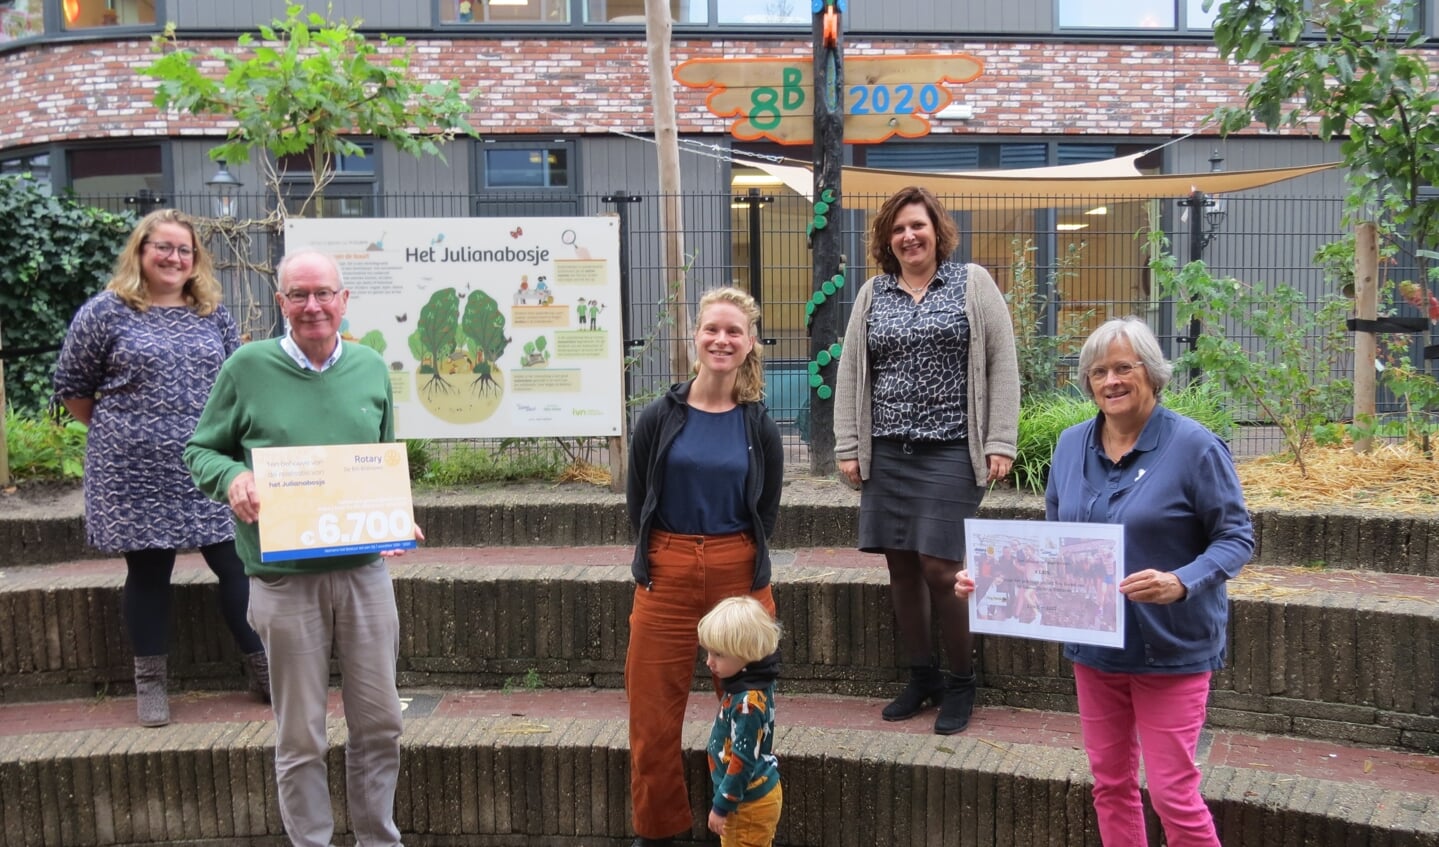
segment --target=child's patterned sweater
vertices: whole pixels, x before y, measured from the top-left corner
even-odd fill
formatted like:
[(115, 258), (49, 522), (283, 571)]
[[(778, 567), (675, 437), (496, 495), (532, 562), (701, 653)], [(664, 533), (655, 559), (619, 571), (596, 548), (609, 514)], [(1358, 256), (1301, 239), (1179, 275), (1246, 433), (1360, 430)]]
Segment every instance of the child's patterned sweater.
[(757, 662), (751, 663), (738, 674), (723, 681), (725, 691), (708, 743), (708, 765), (715, 790), (712, 805), (715, 812), (724, 816), (735, 810), (740, 804), (762, 798), (780, 783), (776, 757), (772, 753), (775, 683), (778, 676), (778, 653)]

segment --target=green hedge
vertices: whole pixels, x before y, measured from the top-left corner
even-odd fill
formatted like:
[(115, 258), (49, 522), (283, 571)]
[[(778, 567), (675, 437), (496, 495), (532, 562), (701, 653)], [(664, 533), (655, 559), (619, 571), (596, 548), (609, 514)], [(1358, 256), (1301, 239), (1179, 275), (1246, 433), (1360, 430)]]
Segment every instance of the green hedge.
[(0, 349), (16, 357), (4, 359), (6, 396), (10, 409), (34, 414), (46, 408), (51, 392), (51, 381), (57, 356), (55, 352), (25, 353), (61, 345), (74, 312), (90, 296), (104, 286), (136, 219), (128, 213), (118, 214), (83, 205), (71, 199), (47, 195), (41, 186), (24, 176), (0, 177), (0, 231), (7, 235), (0, 239)]

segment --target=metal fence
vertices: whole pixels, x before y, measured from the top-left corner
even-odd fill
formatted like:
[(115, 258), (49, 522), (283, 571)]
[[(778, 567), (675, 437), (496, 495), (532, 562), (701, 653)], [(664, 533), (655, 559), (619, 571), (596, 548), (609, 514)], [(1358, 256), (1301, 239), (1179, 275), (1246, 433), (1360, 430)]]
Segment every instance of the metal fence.
[[(750, 290), (761, 302), (769, 406), (785, 433), (789, 461), (807, 464), (809, 388), (807, 365), (810, 349), (804, 309), (815, 285), (805, 228), (815, 219), (810, 201), (783, 188), (742, 194), (686, 194), (679, 198), (686, 256), (679, 262), (664, 262), (660, 248), (667, 228), (659, 195), (510, 195), (366, 195), (326, 206), (329, 212), (366, 217), (520, 217), (538, 215), (619, 215), (621, 220), (626, 342), (632, 356), (626, 382), (632, 414), (671, 383), (686, 377), (672, 367), (672, 349), (688, 343), (688, 328), (669, 321), (673, 296), (687, 316), (704, 290), (731, 284)], [(1336, 289), (1313, 262), (1319, 248), (1341, 237), (1342, 202), (1338, 199), (1305, 197), (1226, 197), (1223, 224), (1207, 238), (1198, 257), (1177, 199), (1134, 201), (1097, 198), (943, 198), (963, 235), (956, 257), (986, 266), (1006, 292), (1028, 267), (1041, 292), (1056, 288), (1041, 319), (1041, 332), (1052, 334), (1072, 318), (1088, 328), (1110, 317), (1137, 314), (1149, 321), (1171, 358), (1184, 352), (1187, 327), (1175, 326), (1174, 307), (1151, 283), (1147, 232), (1173, 232), (1171, 249), (1181, 262), (1203, 257), (1213, 273), (1263, 287), (1284, 282), (1304, 292), (1314, 306)], [(280, 232), (255, 225), (217, 228), (211, 241), (231, 309), (250, 338), (270, 337), (281, 330), (267, 270), (284, 251)], [(869, 215), (883, 203), (883, 197), (845, 196), (846, 211), (830, 217), (830, 225), (840, 227), (846, 260), (845, 283), (839, 298), (846, 316), (856, 288), (875, 271), (868, 256)], [(1238, 418), (1256, 425), (1241, 439), (1244, 453), (1273, 452), (1282, 444), (1254, 409), (1235, 408)], [(264, 194), (236, 197), (238, 220), (265, 220), (273, 202)], [(210, 196), (181, 196), (169, 201), (182, 209), (209, 209)], [(1256, 338), (1246, 337), (1242, 326), (1230, 326), (1225, 333), (1263, 355)], [(1055, 374), (1056, 386), (1071, 379), (1072, 357)], [(1335, 375), (1352, 375), (1352, 362), (1334, 362)], [(90, 198), (99, 205), (114, 205), (120, 198)], [(1424, 339), (1414, 340), (1416, 358)]]

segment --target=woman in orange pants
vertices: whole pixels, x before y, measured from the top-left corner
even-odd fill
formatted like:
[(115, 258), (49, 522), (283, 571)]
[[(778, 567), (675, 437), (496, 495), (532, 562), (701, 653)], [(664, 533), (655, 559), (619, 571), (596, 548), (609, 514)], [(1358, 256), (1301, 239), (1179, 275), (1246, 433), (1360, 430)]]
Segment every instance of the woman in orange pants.
[(678, 384), (644, 410), (636, 426), (630, 450), (626, 505), (637, 540), (632, 570), (636, 583), (626, 664), (631, 754), (631, 788), (636, 847), (670, 844), (672, 838), (693, 828), (681, 743), (682, 723), (697, 661), (697, 623), (720, 599), (745, 593), (755, 597), (773, 614), (768, 541), (777, 520), (784, 459), (778, 429), (762, 402), (763, 372), (756, 335), (760, 311), (751, 296), (735, 288), (709, 291), (700, 301), (695, 331), (696, 373), (692, 380)]

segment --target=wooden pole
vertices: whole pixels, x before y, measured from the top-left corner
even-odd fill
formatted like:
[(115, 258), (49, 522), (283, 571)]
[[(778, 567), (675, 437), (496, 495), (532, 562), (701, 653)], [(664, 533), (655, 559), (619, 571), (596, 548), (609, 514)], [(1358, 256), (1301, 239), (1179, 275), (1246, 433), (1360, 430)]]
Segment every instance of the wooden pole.
[[(1378, 285), (1378, 240), (1376, 223), (1368, 222), (1356, 225), (1355, 272), (1355, 303), (1356, 317), (1362, 321), (1374, 321), (1377, 317)], [(1376, 414), (1376, 368), (1377, 343), (1374, 332), (1356, 328), (1354, 335), (1354, 418), (1357, 423), (1372, 424)], [(1357, 453), (1368, 453), (1372, 448), (1372, 437), (1355, 438), (1353, 450)]]
[(647, 45), (658, 162), (662, 230), (661, 259), (662, 272), (668, 275), (664, 297), (668, 319), (674, 333), (670, 356), (670, 366), (674, 379), (686, 378), (690, 371), (688, 319), (686, 313), (686, 266), (683, 235), (684, 227), (678, 145), (677, 121), (670, 54), (672, 21), (667, 0), (645, 0)]
[[(844, 267), (841, 194), (844, 122), (841, 4), (836, 0), (825, 0), (824, 7), (813, 19), (814, 76), (815, 80), (813, 119), (814, 157), (814, 214), (811, 241), (814, 277), (812, 290), (815, 304), (809, 328), (811, 362), (822, 362), (819, 371), (822, 383), (810, 389), (810, 443), (811, 473), (819, 477), (835, 473), (833, 392), (838, 368), (831, 351), (842, 340), (840, 289), (833, 283)], [(864, 351), (841, 350), (840, 355), (864, 355)]]

